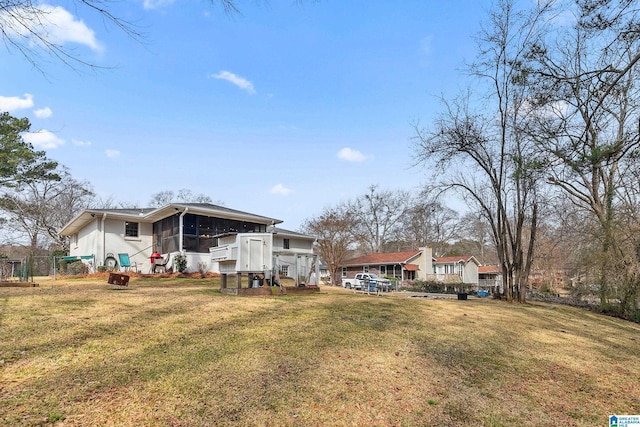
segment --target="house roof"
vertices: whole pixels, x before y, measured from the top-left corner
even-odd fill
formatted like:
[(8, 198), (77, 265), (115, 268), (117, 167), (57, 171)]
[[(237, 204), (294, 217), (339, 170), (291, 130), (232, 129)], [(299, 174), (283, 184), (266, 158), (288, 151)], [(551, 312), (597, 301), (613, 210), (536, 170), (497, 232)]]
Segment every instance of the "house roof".
[(490, 265), (488, 266), (482, 266), (478, 267), (478, 273), (491, 274), (500, 274), (501, 272), (501, 267), (496, 265)]
[(434, 258), (434, 264), (442, 264), (463, 263), (467, 263), (470, 261), (472, 261), (479, 265), (479, 263), (474, 256), (470, 255), (464, 255), (460, 256), (438, 257)]
[(205, 203), (171, 203), (159, 208), (114, 209), (87, 209), (83, 211), (74, 218), (57, 233), (62, 236), (70, 236), (78, 232), (97, 218), (116, 218), (124, 220), (133, 220), (150, 223), (169, 217), (178, 213), (182, 213), (186, 212), (198, 215), (211, 216), (270, 225), (281, 223), (281, 220), (276, 219), (236, 210), (221, 206)]
[(413, 250), (415, 251), (410, 251), (386, 253), (374, 253), (347, 260), (342, 263), (343, 266), (353, 266), (379, 264), (403, 264), (414, 258), (420, 254), (421, 250)]
[(405, 264), (404, 267), (406, 271), (419, 271), (420, 269), (418, 265), (414, 264)]
[(297, 232), (273, 226), (269, 226), (266, 231), (283, 236), (295, 237), (300, 238), (311, 239), (315, 240), (317, 238), (316, 237)]

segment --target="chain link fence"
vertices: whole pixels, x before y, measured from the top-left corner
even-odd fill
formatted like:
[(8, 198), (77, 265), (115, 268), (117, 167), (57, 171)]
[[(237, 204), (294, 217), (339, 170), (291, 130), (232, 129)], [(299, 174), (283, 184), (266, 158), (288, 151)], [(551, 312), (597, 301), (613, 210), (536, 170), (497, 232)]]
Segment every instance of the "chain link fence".
[(26, 281), (25, 277), (24, 277), (27, 270), (24, 268), (26, 264), (26, 258), (0, 258), (0, 282), (17, 281)]
[(83, 276), (89, 274), (95, 273), (96, 271), (95, 257), (92, 255), (88, 256), (71, 256), (51, 257), (51, 268), (54, 279), (62, 277), (75, 276)]
[(51, 256), (40, 255), (36, 256), (16, 258), (0, 258), (0, 281), (18, 281), (25, 282), (31, 280), (35, 277), (50, 276), (54, 279), (72, 276), (82, 276), (97, 272), (94, 255), (86, 256)]

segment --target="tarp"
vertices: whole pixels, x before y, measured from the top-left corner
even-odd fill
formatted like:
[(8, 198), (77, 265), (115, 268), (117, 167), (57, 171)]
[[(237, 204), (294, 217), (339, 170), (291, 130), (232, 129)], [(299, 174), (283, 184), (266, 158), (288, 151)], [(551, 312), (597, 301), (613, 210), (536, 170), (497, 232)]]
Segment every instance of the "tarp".
[(85, 256), (66, 256), (62, 257), (62, 260), (65, 261), (70, 261), (92, 259), (95, 257), (92, 255), (87, 255)]

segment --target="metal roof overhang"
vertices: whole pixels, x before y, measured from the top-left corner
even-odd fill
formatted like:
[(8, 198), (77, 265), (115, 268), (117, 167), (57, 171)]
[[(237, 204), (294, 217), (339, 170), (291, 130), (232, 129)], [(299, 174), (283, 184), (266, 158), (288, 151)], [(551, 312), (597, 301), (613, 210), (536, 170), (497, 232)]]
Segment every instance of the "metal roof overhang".
[(171, 204), (148, 212), (141, 211), (136, 214), (134, 209), (128, 212), (124, 212), (115, 210), (95, 210), (89, 209), (82, 212), (63, 227), (58, 233), (61, 236), (70, 236), (76, 234), (94, 220), (102, 218), (106, 214), (107, 218), (116, 218), (124, 220), (135, 220), (141, 222), (153, 223), (176, 214), (181, 214), (185, 211), (192, 214), (252, 222), (268, 225), (278, 224), (284, 222), (281, 220), (228, 209), (222, 209), (199, 207), (177, 204)]
[(210, 208), (177, 204), (171, 204), (152, 211), (145, 215), (144, 219), (150, 222), (154, 222), (160, 220), (178, 213), (182, 214), (185, 210), (191, 214), (229, 219), (253, 222), (269, 225), (282, 223), (284, 221), (276, 219), (229, 209), (222, 209)]
[(93, 210), (89, 209), (82, 212), (65, 225), (58, 233), (61, 236), (70, 236), (76, 234), (94, 220), (101, 220), (105, 214), (109, 218), (119, 218), (125, 220), (131, 220), (144, 221), (144, 214), (137, 214), (105, 210)]

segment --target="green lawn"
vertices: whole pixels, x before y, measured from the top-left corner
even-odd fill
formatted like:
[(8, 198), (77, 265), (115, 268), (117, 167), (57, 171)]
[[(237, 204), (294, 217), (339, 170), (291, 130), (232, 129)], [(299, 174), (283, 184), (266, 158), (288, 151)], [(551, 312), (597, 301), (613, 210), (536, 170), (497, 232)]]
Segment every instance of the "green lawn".
[(35, 288), (0, 288), (0, 425), (131, 426), (220, 426), (229, 425), (304, 426), (606, 426), (610, 414), (640, 414), (640, 325), (572, 308), (542, 304), (513, 305), (488, 299), (472, 299), (465, 301), (410, 298), (402, 293), (377, 297), (325, 286), (318, 295), (275, 297), (237, 297), (220, 295), (216, 279), (134, 279), (127, 290), (111, 290), (105, 279), (48, 281)]

